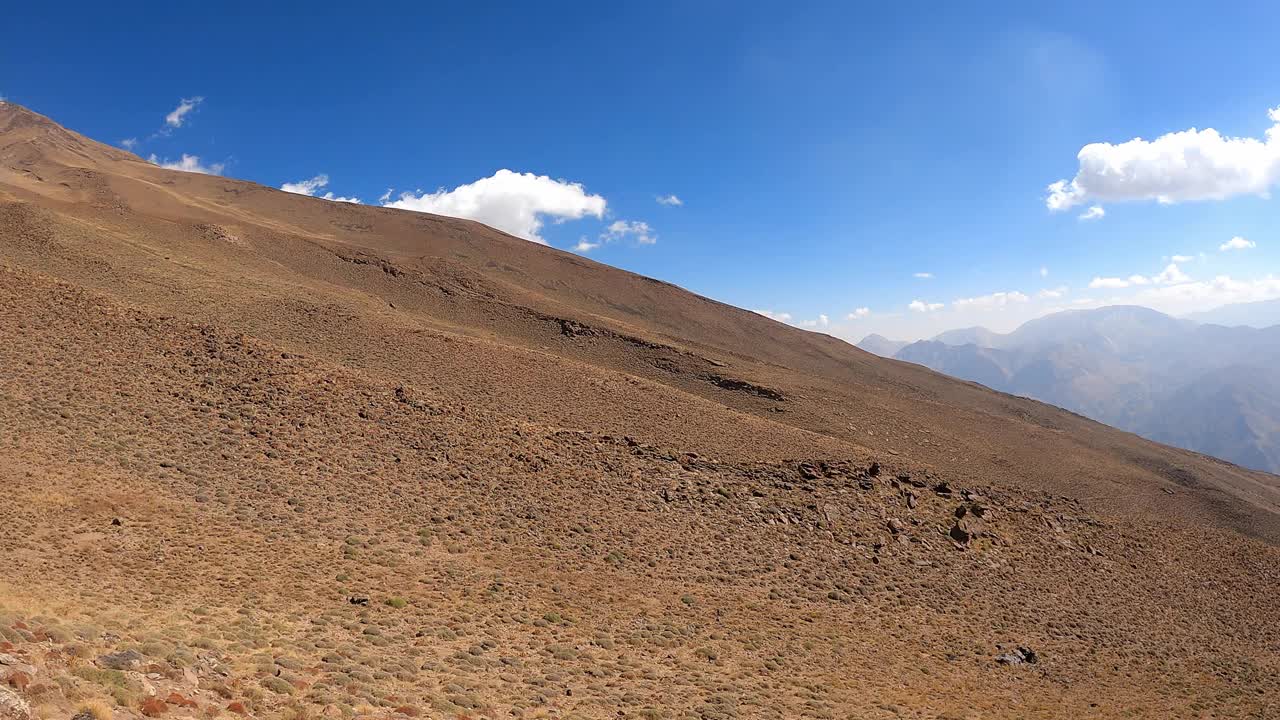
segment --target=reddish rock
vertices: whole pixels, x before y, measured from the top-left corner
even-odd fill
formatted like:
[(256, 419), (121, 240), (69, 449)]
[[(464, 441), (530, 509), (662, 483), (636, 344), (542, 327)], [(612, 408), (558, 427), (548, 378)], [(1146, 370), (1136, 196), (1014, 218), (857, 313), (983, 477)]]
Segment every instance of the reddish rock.
[(171, 705), (187, 708), (195, 708), (199, 706), (194, 700), (187, 698), (177, 692), (173, 692), (166, 698), (165, 702)]
[(239, 701), (233, 701), (227, 705), (226, 709), (230, 712), (236, 713), (242, 715), (247, 715), (247, 710), (244, 704)]
[(141, 713), (147, 717), (158, 717), (165, 714), (168, 709), (166, 703), (157, 697), (152, 697), (144, 700), (140, 707)]
[(24, 691), (30, 683), (32, 678), (28, 673), (21, 671), (16, 671), (8, 676), (7, 681), (8, 685), (20, 691)]

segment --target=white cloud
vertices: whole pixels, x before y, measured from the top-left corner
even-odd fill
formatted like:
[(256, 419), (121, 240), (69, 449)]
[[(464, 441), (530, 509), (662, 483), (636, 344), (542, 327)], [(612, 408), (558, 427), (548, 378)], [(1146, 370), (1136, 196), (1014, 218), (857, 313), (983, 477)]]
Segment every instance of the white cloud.
[(665, 196), (659, 196), (655, 199), (659, 204), (667, 206), (682, 206), (683, 202), (679, 197), (673, 194), (670, 194)]
[(780, 312), (776, 312), (769, 310), (755, 310), (751, 311), (779, 322), (788, 323), (791, 321), (792, 317), (791, 313)]
[(380, 196), (378, 200), (379, 204), (385, 205), (390, 199), (393, 193), (393, 188), (388, 188), (383, 195)]
[(192, 98), (182, 99), (177, 107), (172, 111), (166, 115), (165, 120), (166, 125), (171, 128), (179, 128), (183, 126), (186, 116), (196, 108), (205, 98), (197, 96)]
[(472, 219), (534, 242), (545, 243), (539, 234), (545, 216), (549, 216), (560, 222), (591, 216), (602, 219), (606, 209), (606, 200), (601, 196), (588, 194), (580, 184), (527, 173), (518, 173), (502, 168), (493, 175), (453, 189), (424, 194), (402, 193), (398, 201), (384, 202), (384, 206)]
[(312, 178), (295, 182), (285, 182), (280, 189), (286, 192), (310, 196), (314, 196), (318, 190), (327, 186), (329, 182), (329, 177), (325, 174), (320, 174)]
[(126, 149), (131, 150), (137, 146), (138, 142), (137, 138), (127, 138), (120, 141), (120, 145)]
[(1250, 302), (1280, 298), (1280, 276), (1269, 274), (1252, 280), (1237, 280), (1225, 275), (1218, 276), (1211, 280), (1185, 282), (1146, 289), (1135, 296), (1135, 301), (1172, 314), (1204, 310), (1230, 303)]
[(327, 192), (320, 198), (322, 199), (337, 202), (342, 202), (354, 204), (361, 204), (361, 201), (356, 197), (335, 196), (332, 192)]
[(1249, 249), (1256, 247), (1256, 243), (1240, 236), (1236, 236), (1219, 246), (1219, 251), (1225, 251)]
[(589, 252), (600, 247), (602, 243), (600, 242), (590, 242), (585, 236), (580, 238), (579, 242), (573, 248), (575, 251), (584, 253)]
[(1089, 284), (1089, 289), (1118, 289), (1130, 287), (1130, 282), (1122, 278), (1108, 277), (1095, 277)]
[(934, 274), (930, 272), (917, 272), (913, 273), (913, 277), (919, 279), (934, 279)]
[(1158, 274), (1150, 277), (1140, 274), (1133, 274), (1126, 278), (1095, 276), (1088, 286), (1092, 289), (1118, 289), (1156, 285), (1167, 285), (1185, 282), (1191, 279), (1179, 267), (1177, 263), (1170, 263)]
[[(309, 179), (284, 183), (280, 188), (286, 192), (308, 196), (315, 196), (318, 191), (328, 185), (329, 177), (323, 173)], [(318, 198), (336, 202), (343, 202), (355, 204), (361, 204), (360, 198), (354, 197), (335, 196), (333, 192), (327, 192)]]
[(1273, 125), (1265, 131), (1265, 139), (1228, 137), (1213, 129), (1173, 132), (1149, 141), (1138, 138), (1120, 144), (1092, 143), (1084, 146), (1078, 154), (1078, 172), (1072, 180), (1060, 180), (1049, 185), (1045, 204), (1051, 212), (1065, 210), (1088, 201), (1107, 202), (1154, 200), (1163, 204), (1212, 199), (1218, 200), (1237, 195), (1250, 194), (1267, 197), (1270, 187), (1280, 181), (1280, 107), (1267, 111)]
[(940, 310), (944, 307), (944, 303), (927, 303), (918, 299), (912, 301), (908, 306), (909, 309), (916, 312), (932, 312)]
[(1083, 221), (1088, 221), (1097, 220), (1105, 217), (1106, 212), (1104, 208), (1098, 205), (1093, 205), (1084, 212), (1079, 215), (1078, 218)]
[(958, 299), (953, 302), (953, 306), (963, 309), (967, 308), (982, 309), (1002, 307), (1012, 303), (1020, 303), (1029, 301), (1029, 296), (1017, 291), (997, 292), (987, 295), (975, 297)]
[(1064, 297), (1069, 291), (1068, 286), (1061, 286), (1054, 288), (1047, 288), (1040, 290), (1037, 294), (1037, 298), (1042, 299), (1058, 299)]
[(1182, 255), (1178, 255), (1174, 254), (1170, 259), (1173, 263), (1181, 264), (1191, 262), (1195, 260), (1195, 256)]
[(642, 245), (656, 244), (657, 237), (648, 224), (642, 221), (636, 221), (616, 220), (608, 226), (602, 234), (601, 239), (606, 242), (610, 242), (631, 237), (638, 243)]
[(801, 327), (808, 328), (828, 328), (830, 325), (830, 321), (828, 316), (824, 314), (819, 314), (817, 318), (812, 320), (804, 320), (799, 323)]
[(852, 320), (861, 319), (867, 317), (871, 314), (871, 310), (867, 307), (859, 307), (847, 315), (845, 319)]
[(148, 157), (148, 161), (165, 169), (211, 175), (220, 175), (225, 167), (224, 163), (203, 164), (198, 156), (183, 154), (180, 160), (172, 161), (158, 158), (154, 153)]
[(1166, 268), (1152, 279), (1155, 283), (1164, 285), (1180, 283), (1189, 281), (1190, 277), (1183, 272), (1176, 262), (1166, 266)]

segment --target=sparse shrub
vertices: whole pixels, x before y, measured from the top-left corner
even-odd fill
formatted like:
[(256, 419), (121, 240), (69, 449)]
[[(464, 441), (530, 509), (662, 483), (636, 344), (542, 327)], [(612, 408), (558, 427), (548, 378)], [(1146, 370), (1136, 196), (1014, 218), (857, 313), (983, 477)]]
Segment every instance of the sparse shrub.
[(81, 704), (78, 708), (75, 717), (78, 720), (111, 720), (112, 714), (110, 708), (100, 701), (92, 701)]
[(390, 597), (386, 599), (385, 604), (396, 609), (403, 609), (408, 605), (408, 601), (401, 597)]
[(262, 680), (261, 683), (264, 687), (278, 694), (287, 695), (291, 695), (296, 691), (290, 683), (278, 677), (272, 676)]

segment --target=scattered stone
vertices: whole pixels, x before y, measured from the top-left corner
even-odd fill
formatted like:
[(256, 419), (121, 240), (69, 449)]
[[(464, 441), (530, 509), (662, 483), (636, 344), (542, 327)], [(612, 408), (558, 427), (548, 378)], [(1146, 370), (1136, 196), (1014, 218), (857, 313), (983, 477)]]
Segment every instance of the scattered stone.
[(123, 521), (120, 517), (116, 517), (112, 519), (111, 524), (114, 527), (119, 527), (124, 525)]
[(348, 602), (353, 605), (362, 606), (369, 606), (370, 598), (366, 596), (355, 595), (348, 598)]
[(874, 478), (879, 476), (881, 469), (881, 465), (877, 462), (872, 462), (867, 472), (869, 476)]
[(1012, 651), (1001, 654), (996, 657), (996, 662), (1003, 665), (1037, 664), (1039, 659), (1038, 654), (1032, 649), (1025, 647), (1019, 647)]
[(103, 668), (122, 671), (128, 671), (137, 670), (142, 664), (145, 658), (141, 653), (135, 650), (127, 650), (121, 652), (113, 653), (100, 656), (96, 661), (97, 665)]
[(896, 518), (891, 518), (887, 524), (891, 533), (898, 535), (905, 531), (905, 527), (901, 521)]

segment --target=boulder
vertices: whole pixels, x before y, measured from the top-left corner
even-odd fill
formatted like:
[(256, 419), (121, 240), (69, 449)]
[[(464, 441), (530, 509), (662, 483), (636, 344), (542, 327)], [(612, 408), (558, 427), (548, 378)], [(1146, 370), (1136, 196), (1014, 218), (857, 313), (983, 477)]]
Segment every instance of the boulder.
[(99, 667), (122, 671), (133, 671), (141, 667), (145, 659), (141, 653), (135, 650), (128, 650), (104, 655), (97, 658), (96, 663)]
[(32, 720), (32, 712), (28, 703), (21, 697), (13, 691), (0, 687), (0, 720)]

